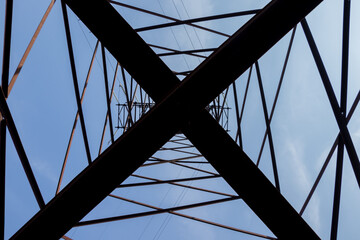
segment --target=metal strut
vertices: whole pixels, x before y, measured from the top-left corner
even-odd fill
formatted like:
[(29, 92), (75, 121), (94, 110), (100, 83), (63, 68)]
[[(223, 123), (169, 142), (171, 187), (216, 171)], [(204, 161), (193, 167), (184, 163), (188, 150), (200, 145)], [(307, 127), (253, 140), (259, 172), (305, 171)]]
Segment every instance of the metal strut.
[[(158, 104), (123, 135), (80, 174), (11, 238), (14, 239), (30, 239), (34, 238), (51, 239), (59, 238), (82, 218), (162, 146), (180, 129), (197, 148), (279, 239), (294, 239), (294, 231), (300, 239), (320, 239), (238, 146), (233, 140), (204, 109), (208, 104), (269, 49), (307, 14), (321, 2), (320, 0), (274, 0), (240, 29), (181, 83), (149, 47), (105, 0), (66, 0), (67, 4), (99, 39), (127, 71)], [(135, 146), (143, 151), (134, 151)], [(202, 89), (206, 83), (207, 91)], [(114, 33), (114, 24), (117, 29)], [(56, 220), (57, 224), (51, 224)]]

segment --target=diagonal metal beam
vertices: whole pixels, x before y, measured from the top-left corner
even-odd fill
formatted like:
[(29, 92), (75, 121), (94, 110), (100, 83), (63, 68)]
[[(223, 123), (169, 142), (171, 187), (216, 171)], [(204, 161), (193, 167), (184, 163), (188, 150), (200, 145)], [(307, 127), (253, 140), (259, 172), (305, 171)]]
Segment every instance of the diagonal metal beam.
[[(341, 84), (340, 107), (341, 113), (342, 111), (346, 117), (347, 107), (347, 98), (348, 78), (349, 46), (350, 15), (350, 1), (344, 0), (343, 25), (343, 33), (342, 56), (342, 65)], [(344, 147), (344, 143), (341, 137), (338, 144), (337, 160), (336, 167), (335, 180), (334, 199), (333, 204), (332, 219), (330, 239), (332, 240), (336, 240), (338, 235), (339, 215), (340, 208), (341, 190), (343, 169)]]
[(341, 111), (341, 110), (332, 86), (328, 75), (321, 57), (309, 27), (305, 18), (301, 22), (301, 23), (307, 40), (315, 62), (317, 66), (319, 73), (329, 100), (332, 109), (336, 120), (349, 157), (359, 188), (360, 188), (360, 163), (355, 147), (348, 129), (346, 124), (345, 113)]
[(255, 65), (260, 93), (262, 102), (263, 110), (266, 126), (266, 128), (268, 132), (268, 138), (272, 163), (275, 183), (276, 188), (280, 193), (280, 184), (279, 180), (277, 167), (275, 153), (272, 135), (270, 124), (269, 116), (268, 114), (267, 107), (264, 90), (263, 87), (261, 75), (259, 65), (257, 60), (255, 63)]
[(236, 200), (240, 197), (235, 197), (219, 199), (201, 203), (169, 208), (165, 209), (160, 208), (147, 204), (129, 199), (121, 197), (116, 195), (110, 194), (110, 196), (114, 198), (132, 203), (150, 208), (155, 209), (155, 211), (151, 211), (139, 213), (125, 215), (114, 217), (93, 220), (81, 222), (77, 225), (78, 227), (92, 224), (96, 224), (113, 221), (118, 221), (120, 220), (133, 218), (152, 215), (164, 213), (167, 213), (186, 218), (196, 221), (234, 231), (239, 232), (250, 235), (267, 239), (271, 239), (274, 240), (275, 238), (268, 236), (240, 229), (213, 222), (199, 218), (187, 215), (177, 212), (177, 211), (191, 208), (198, 207)]
[[(154, 12), (144, 9), (122, 3), (110, 0), (108, 0), (110, 3), (127, 8), (132, 9), (137, 11), (142, 12), (155, 16), (173, 21), (177, 22), (181, 21), (181, 20), (165, 15)], [(222, 36), (226, 37), (230, 37), (230, 35), (224, 33), (211, 29), (198, 25), (192, 23), (188, 23), (189, 26), (200, 29)]]
[(252, 10), (237, 12), (212, 16), (204, 17), (197, 18), (184, 20), (180, 20), (173, 22), (169, 23), (161, 24), (145, 27), (135, 29), (136, 32), (141, 32), (146, 31), (163, 28), (174, 26), (182, 25), (185, 24), (189, 24), (197, 22), (201, 22), (213, 20), (228, 18), (240, 16), (250, 15), (258, 13), (260, 10), (258, 9), (254, 9), (256, 10)]
[(80, 123), (81, 127), (85, 150), (87, 156), (88, 164), (91, 164), (91, 159), (92, 161), (89, 145), (88, 140), (85, 123), (84, 116), (82, 108), (80, 95), (79, 90), (77, 75), (76, 69), (73, 49), (68, 18), (67, 9), (65, 4), (63, 0), (61, 0), (61, 5), (63, 17), (67, 43), (68, 50), (71, 70), (74, 88), (76, 101), (79, 115), (80, 119)]
[[(300, 1), (274, 0), (252, 19), (240, 29), (181, 83), (158, 57), (110, 5), (104, 0), (65, 0), (68, 5), (127, 70), (158, 104), (122, 136), (81, 173), (11, 238), (14, 239), (31, 239), (35, 238), (50, 239), (59, 238), (82, 218), (164, 144), (181, 128), (190, 140), (214, 166), (252, 209), (279, 238), (292, 239), (294, 231), (301, 239), (319, 239), (311, 229), (230, 137), (204, 109), (207, 105), (270, 48), (309, 12), (319, 4), (321, 0), (304, 0)], [(207, 91), (203, 91), (203, 85), (207, 85)], [(134, 148), (143, 150), (136, 152)], [(116, 26), (116, 32), (112, 26)], [(122, 161), (117, 160), (121, 156)]]
[(42, 195), (33, 172), (29, 161), (18, 132), (14, 121), (6, 100), (2, 87), (0, 87), (0, 111), (2, 115), (6, 121), (6, 125), (8, 129), (16, 150), (29, 182), (32, 190), (39, 206), (41, 209), (45, 206), (45, 202)]

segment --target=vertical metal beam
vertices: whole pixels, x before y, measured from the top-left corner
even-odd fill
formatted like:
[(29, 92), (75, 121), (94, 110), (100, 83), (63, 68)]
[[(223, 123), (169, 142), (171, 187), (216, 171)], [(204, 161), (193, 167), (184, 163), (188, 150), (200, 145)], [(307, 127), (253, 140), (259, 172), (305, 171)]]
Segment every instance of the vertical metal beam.
[(6, 170), (5, 172), (6, 163), (5, 158), (6, 160), (6, 121), (7, 120), (3, 119), (0, 122), (0, 239), (4, 239), (5, 218), (5, 182)]
[[(12, 20), (13, 4), (13, 0), (7, 0), (5, 10), (5, 19), (4, 38), (3, 57), (2, 68), (1, 85), (5, 92), (0, 94), (3, 95), (4, 93), (4, 99), (6, 99), (8, 95), (8, 86), (9, 72), (10, 56), (11, 40)], [(6, 123), (0, 114), (1, 123), (0, 121), (0, 207), (1, 211), (0, 220), (0, 239), (4, 239), (5, 215), (5, 168), (6, 146)]]
[(11, 137), (19, 157), (31, 187), (39, 206), (41, 209), (45, 206), (45, 202), (44, 201), (32, 170), (20, 138), (14, 122), (6, 101), (5, 96), (2, 90), (2, 88), (0, 88), (0, 110), (2, 115), (6, 120), (7, 126)]
[(124, 69), (124, 68), (125, 67), (121, 66), (121, 70), (124, 86), (124, 91), (126, 99), (128, 114), (127, 120), (130, 119), (130, 125), (131, 127), (133, 123), (131, 113), (131, 104), (130, 97), (128, 91), (125, 72)]
[(7, 0), (5, 10), (6, 8), (5, 16), (5, 20), (4, 39), (3, 58), (1, 87), (2, 85), (4, 93), (4, 94), (7, 99), (8, 93), (8, 86), (9, 72), (10, 56), (11, 40), (12, 22), (13, 4), (13, 0)]
[(319, 52), (315, 43), (315, 41), (312, 35), (309, 27), (305, 18), (301, 22), (303, 29), (315, 61), (324, 86), (329, 99), (330, 104), (332, 108), (333, 112), (340, 130), (341, 135), (344, 141), (350, 160), (353, 170), (359, 186), (360, 188), (360, 164), (359, 159), (349, 132), (347, 126), (345, 116), (342, 114), (339, 106), (334, 92), (329, 78)]
[[(332, 156), (335, 151), (336, 147), (338, 144), (339, 140), (341, 137), (340, 133), (339, 133), (332, 146), (329, 152), (321, 169), (320, 170), (318, 175), (306, 199), (299, 213), (301, 215), (302, 215), (308, 204), (320, 181), (327, 167), (327, 166), (330, 161)], [(346, 118), (346, 123), (348, 124), (352, 117), (354, 112), (357, 107), (357, 106), (360, 101), (360, 91), (358, 91), (358, 93), (352, 105)]]
[(239, 145), (241, 149), (243, 149), (241, 133), (241, 129), (240, 116), (239, 111), (238, 100), (236, 86), (236, 81), (232, 83), (234, 98), (236, 114), (237, 130), (238, 135), (239, 133)]
[(256, 60), (255, 65), (259, 87), (262, 103), (264, 116), (266, 125), (266, 127), (268, 134), (268, 138), (272, 163), (275, 183), (276, 188), (280, 193), (280, 184), (279, 180), (277, 167), (273, 142), (270, 124), (267, 108), (265, 96), (262, 82), (260, 70), (258, 62)]
[[(244, 95), (242, 105), (240, 116), (240, 117), (239, 121), (241, 125), (241, 123), (244, 112), (246, 102), (247, 98), (248, 91), (251, 77), (252, 70), (253, 66), (252, 65), (249, 69), (249, 73), (247, 81)], [(241, 137), (241, 136), (239, 132), (240, 131), (238, 131), (235, 138), (235, 140), (236, 142), (238, 137), (242, 138)]]
[[(340, 109), (341, 113), (345, 118), (347, 109), (347, 96), (348, 74), (348, 66), (349, 44), (349, 39), (350, 17), (350, 0), (344, 0), (343, 27), (343, 34), (342, 57), (342, 61), (341, 84), (341, 90)], [(344, 145), (344, 141), (340, 137), (338, 145), (338, 151), (336, 168), (335, 183), (334, 195), (333, 210), (331, 230), (330, 240), (337, 240), (338, 225), (339, 217), (340, 201), (341, 195), (342, 173), (343, 169)]]
[(64, 0), (61, 0), (62, 11), (63, 15), (65, 29), (68, 48), (69, 55), (72, 74), (74, 87), (75, 94), (80, 120), (83, 138), (84, 143), (88, 162), (88, 164), (91, 164), (91, 156), (88, 141), (85, 124), (83, 113), (82, 109), (80, 96), (79, 91), (77, 76), (75, 64), (73, 51), (69, 25), (67, 11), (66, 6), (64, 2)]
[(104, 73), (105, 91), (106, 97), (107, 109), (109, 125), (110, 134), (112, 143), (114, 143), (114, 137), (112, 121), (112, 116), (111, 112), (110, 99), (108, 81), (107, 71), (106, 60), (105, 49), (102, 43), (101, 45), (102, 54), (103, 68)]

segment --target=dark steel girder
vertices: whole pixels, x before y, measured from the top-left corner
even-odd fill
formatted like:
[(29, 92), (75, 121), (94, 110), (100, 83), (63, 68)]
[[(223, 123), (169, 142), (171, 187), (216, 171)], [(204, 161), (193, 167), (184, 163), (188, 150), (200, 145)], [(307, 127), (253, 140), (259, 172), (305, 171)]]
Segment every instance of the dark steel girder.
[(233, 140), (204, 109), (207, 105), (270, 48), (298, 22), (322, 1), (320, 0), (300, 0), (294, 1), (274, 0), (240, 29), (181, 83), (149, 47), (105, 0), (64, 0), (68, 5), (120, 63), (138, 82), (158, 104), (123, 135), (70, 183), (65, 188), (14, 235), (11, 239), (30, 239), (34, 238), (49, 239), (58, 239), (82, 218), (163, 145), (180, 129), (208, 160), (213, 164), (215, 168), (271, 230), (279, 239), (294, 239), (294, 232), (300, 239), (319, 239), (312, 230), (238, 146)]

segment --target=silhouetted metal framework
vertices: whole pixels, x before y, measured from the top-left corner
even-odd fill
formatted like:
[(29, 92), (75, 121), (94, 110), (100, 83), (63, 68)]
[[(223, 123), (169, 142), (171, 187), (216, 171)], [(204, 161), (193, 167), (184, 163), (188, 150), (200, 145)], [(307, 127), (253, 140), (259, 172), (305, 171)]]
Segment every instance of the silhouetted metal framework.
[[(71, 228), (163, 213), (168, 213), (223, 228), (267, 239), (320, 239), (317, 235), (301, 217), (317, 186), (337, 146), (338, 146), (331, 237), (336, 240), (338, 223), (344, 150), (346, 147), (357, 182), (360, 187), (360, 163), (347, 125), (360, 99), (359, 93), (347, 114), (347, 92), (350, 0), (344, 2), (343, 50), (340, 106), (337, 100), (325, 68), (305, 18), (322, 0), (274, 0), (262, 9), (253, 10), (182, 20), (110, 0), (60, 0), (61, 4), (77, 107), (77, 111), (64, 158), (55, 196), (49, 203), (45, 203), (33, 173), (6, 100), (39, 32), (56, 0), (51, 2), (19, 64), (9, 84), (9, 67), (13, 0), (7, 0), (4, 36), (4, 45), (0, 107), (2, 118), (0, 125), (0, 168), (2, 239), (4, 234), (5, 157), (6, 129), (8, 129), (40, 209), (11, 239), (71, 239), (65, 235)], [(300, 21), (335, 116), (340, 132), (299, 214), (282, 195), (271, 129), (271, 123), (294, 39), (296, 26)], [(97, 158), (91, 157), (82, 105), (84, 96), (99, 45), (101, 49), (107, 111)], [(177, 212), (182, 210), (234, 200), (242, 199), (273, 233), (277, 238), (225, 225)], [(113, 194), (113, 189), (168, 184), (222, 196), (220, 199), (166, 208), (162, 208)], [(197, 49), (182, 51), (146, 43), (137, 33), (184, 24), (229, 38), (218, 48)], [(258, 159), (255, 163), (242, 151), (241, 125), (250, 79), (255, 69), (258, 81), (266, 128)], [(92, 57), (83, 89), (80, 95), (67, 10), (68, 6), (98, 39)], [(257, 60), (291, 30), (292, 34), (272, 107), (269, 114), (262, 81), (260, 65)], [(78, 118), (80, 122), (88, 166), (65, 187), (61, 190), (63, 176)], [(80, 221), (107, 196), (154, 209), (149, 211), (106, 218)], [(207, 175), (165, 180), (143, 176), (134, 173), (138, 168), (168, 163), (196, 170)], [(111, 4), (167, 19), (173, 22), (134, 29), (124, 20)], [(196, 24), (200, 22), (255, 14), (249, 21), (231, 36)], [(184, 72), (173, 72), (160, 58), (172, 55), (189, 55), (205, 59), (195, 70)], [(117, 126), (123, 133), (119, 138), (115, 139), (111, 106), (118, 71), (121, 71), (122, 82), (126, 103), (117, 104), (122, 114)], [(229, 108), (225, 105), (232, 86), (235, 105), (237, 133), (234, 141), (220, 123)], [(220, 178), (221, 176), (238, 195), (188, 185), (183, 182)], [(265, 176), (258, 167), (267, 137), (269, 144), (275, 187)], [(241, 105), (237, 94), (235, 80), (249, 69), (244, 98)], [(109, 79), (107, 71), (106, 50), (116, 59), (117, 63), (113, 79)], [(175, 152), (187, 155), (169, 160), (154, 156), (158, 150)], [(192, 163), (211, 164), (217, 173), (186, 165)], [(106, 150), (102, 149), (108, 121), (111, 144)], [(145, 180), (143, 182), (121, 184), (130, 176)], [(151, 48), (163, 49), (165, 53), (156, 54)], [(127, 79), (126, 71), (131, 76), (130, 85)], [(181, 82), (176, 75), (185, 75)], [(212, 51), (209, 57), (201, 54)], [(198, 160), (203, 156), (207, 161)], [(195, 147), (199, 153), (191, 151)]]

